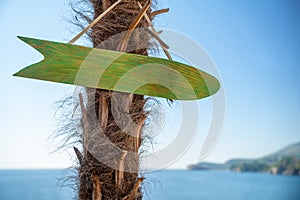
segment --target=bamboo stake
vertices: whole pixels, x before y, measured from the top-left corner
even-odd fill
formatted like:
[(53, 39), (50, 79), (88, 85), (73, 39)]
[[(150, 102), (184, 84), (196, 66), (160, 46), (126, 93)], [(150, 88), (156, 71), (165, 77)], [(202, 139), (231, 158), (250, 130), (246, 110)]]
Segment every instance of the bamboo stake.
[(116, 2), (111, 6), (107, 9), (92, 22), (83, 30), (78, 34), (71, 40), (70, 39), (69, 44), (73, 44), (76, 41), (85, 33), (97, 23), (107, 14), (116, 6), (123, 0), (119, 0)]

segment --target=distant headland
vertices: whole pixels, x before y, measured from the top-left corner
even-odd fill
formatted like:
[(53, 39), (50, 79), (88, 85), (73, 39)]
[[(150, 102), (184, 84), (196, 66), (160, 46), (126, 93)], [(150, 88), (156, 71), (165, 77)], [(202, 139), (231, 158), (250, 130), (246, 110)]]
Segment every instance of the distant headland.
[(295, 175), (300, 176), (300, 142), (295, 144), (290, 145), (285, 148), (270, 155), (261, 158), (255, 159), (234, 159), (230, 160), (225, 163), (221, 164), (205, 162), (201, 162), (193, 165), (189, 165), (187, 169), (194, 170), (226, 170), (240, 172), (262, 172), (274, 174)]

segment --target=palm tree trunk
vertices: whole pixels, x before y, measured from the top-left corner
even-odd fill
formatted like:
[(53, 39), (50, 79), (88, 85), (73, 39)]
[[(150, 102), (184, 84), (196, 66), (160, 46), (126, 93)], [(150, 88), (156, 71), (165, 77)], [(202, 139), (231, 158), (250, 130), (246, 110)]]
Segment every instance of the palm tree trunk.
[[(96, 155), (84, 144), (82, 153), (75, 148), (76, 154), (80, 162), (79, 173), (79, 200), (86, 200), (126, 199), (142, 199), (141, 189), (140, 187), (144, 178), (139, 176), (138, 172), (139, 164), (139, 158), (131, 159), (128, 158), (128, 152), (135, 152), (137, 155), (142, 142), (142, 128), (146, 118), (146, 113), (144, 110), (145, 101), (144, 96), (121, 93), (98, 89), (86, 88), (87, 99), (85, 105), (81, 97), (83, 133), (83, 142), (87, 138), (94, 138), (93, 142), (96, 146), (101, 146), (103, 141), (94, 136), (90, 135), (94, 130), (90, 131), (86, 124), (90, 124), (95, 118), (98, 124), (91, 129), (96, 128), (102, 133), (118, 148), (123, 151), (118, 158), (106, 158), (116, 160), (116, 167), (112, 167), (100, 161)], [(127, 51), (126, 46), (120, 47), (121, 39), (115, 43), (110, 41), (108, 46), (102, 42), (122, 32), (127, 30), (139, 14), (141, 10), (141, 6), (146, 4), (147, 0), (123, 0), (98, 23), (92, 29), (88, 34), (92, 41), (94, 47), (108, 48), (112, 50), (120, 50)], [(89, 0), (92, 7), (90, 11), (94, 13), (94, 19), (118, 0)], [(147, 37), (139, 35), (135, 35), (138, 41), (142, 37), (143, 42), (149, 43), (145, 48), (129, 51), (136, 54), (147, 55), (148, 49), (150, 47), (150, 37)], [(150, 26), (147, 21), (143, 16), (135, 27), (140, 28)], [(130, 161), (131, 168), (137, 169), (132, 171), (124, 171)], [(149, 8), (146, 13), (150, 17), (151, 9)], [(85, 17), (85, 12), (80, 14)], [(129, 117), (132, 121), (125, 120)], [(134, 123), (134, 129), (130, 123)]]

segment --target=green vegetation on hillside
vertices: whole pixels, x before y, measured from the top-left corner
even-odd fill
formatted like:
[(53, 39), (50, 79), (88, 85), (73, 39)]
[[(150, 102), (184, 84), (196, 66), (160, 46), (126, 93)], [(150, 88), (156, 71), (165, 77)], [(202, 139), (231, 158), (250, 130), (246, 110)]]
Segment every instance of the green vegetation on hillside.
[(250, 160), (244, 159), (238, 159), (230, 160), (223, 164), (209, 163), (205, 162), (201, 163), (201, 162), (195, 165), (190, 165), (188, 169), (203, 170), (229, 170), (239, 172), (263, 172), (275, 174), (298, 175), (300, 175), (300, 142), (289, 146), (277, 152), (262, 158)]
[(270, 162), (270, 163), (266, 162), (262, 159), (260, 160), (256, 160), (245, 162), (238, 163), (231, 165), (230, 165), (229, 169), (233, 171), (244, 172), (266, 172), (274, 174), (284, 174), (295, 175), (299, 175), (300, 169), (300, 160), (296, 158), (292, 157), (284, 157), (274, 162)]

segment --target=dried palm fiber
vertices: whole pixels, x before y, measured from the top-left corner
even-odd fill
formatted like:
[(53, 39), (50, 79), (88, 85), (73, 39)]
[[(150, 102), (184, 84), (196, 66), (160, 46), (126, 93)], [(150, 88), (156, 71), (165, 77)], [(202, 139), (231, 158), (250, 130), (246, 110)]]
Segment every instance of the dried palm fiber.
[[(147, 117), (147, 113), (144, 109), (146, 101), (142, 95), (136, 95), (91, 88), (86, 88), (85, 93), (85, 99), (80, 96), (80, 101), (82, 113), (82, 130), (83, 128), (82, 140), (84, 145), (81, 152), (76, 148), (74, 148), (79, 161), (79, 187), (78, 196), (80, 200), (127, 199), (142, 199), (142, 195), (140, 186), (144, 178), (139, 176), (138, 172), (139, 166), (139, 160), (138, 156), (129, 156), (129, 152), (135, 152), (137, 155), (142, 142), (142, 128)], [(150, 48), (156, 45), (151, 38), (159, 40), (158, 35), (155, 31), (152, 32), (147, 29), (150, 25), (151, 21), (156, 14), (165, 12), (165, 10), (150, 14), (154, 6), (153, 1), (150, 9), (146, 9), (146, 16), (142, 15), (137, 19), (141, 13), (141, 7), (146, 5), (147, 0), (123, 0), (88, 31), (87, 34), (95, 48), (103, 48), (112, 50), (125, 51), (136, 54), (147, 55)], [(85, 21), (89, 24), (102, 13), (118, 0), (78, 0), (73, 3), (73, 9), (76, 14), (77, 24), (82, 27)], [(114, 154), (115, 149), (108, 145), (107, 139), (120, 151)], [(139, 29), (129, 32), (123, 32), (134, 27)], [(112, 166), (107, 166), (102, 160), (108, 161)], [(100, 133), (104, 134), (106, 138), (102, 138)], [(161, 44), (164, 45), (163, 41), (157, 41)], [(138, 23), (134, 24), (135, 19)], [(167, 46), (162, 47), (166, 50)]]

